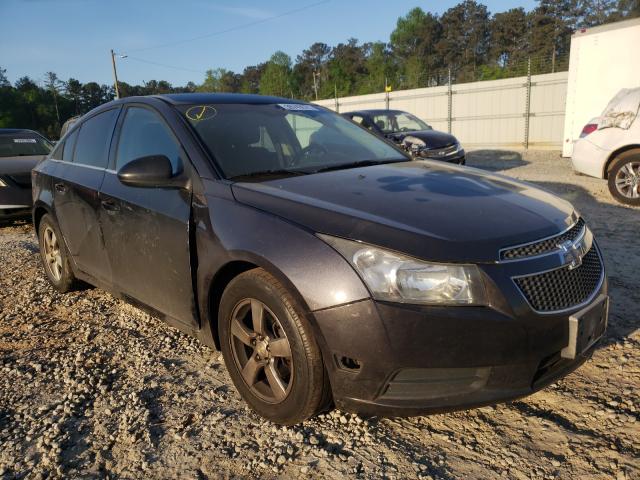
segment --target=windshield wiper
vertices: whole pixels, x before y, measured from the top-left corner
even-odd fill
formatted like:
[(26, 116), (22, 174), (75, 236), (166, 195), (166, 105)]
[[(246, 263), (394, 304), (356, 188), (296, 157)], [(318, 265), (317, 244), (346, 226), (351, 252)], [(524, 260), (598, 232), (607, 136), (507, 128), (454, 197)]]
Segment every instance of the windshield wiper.
[(253, 178), (259, 177), (282, 176), (291, 176), (304, 175), (308, 172), (301, 171), (281, 169), (272, 169), (261, 171), (251, 172), (244, 174), (237, 175), (229, 178), (233, 180)]
[(387, 160), (366, 160), (349, 163), (332, 165), (314, 170), (309, 173), (317, 173), (338, 170), (356, 168), (360, 167), (371, 166), (408, 161), (408, 158), (402, 158)]

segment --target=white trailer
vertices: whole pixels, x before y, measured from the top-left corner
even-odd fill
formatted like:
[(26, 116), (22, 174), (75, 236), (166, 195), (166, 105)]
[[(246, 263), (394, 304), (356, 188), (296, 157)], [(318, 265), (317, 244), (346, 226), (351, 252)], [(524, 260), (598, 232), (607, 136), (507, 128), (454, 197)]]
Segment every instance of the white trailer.
[(623, 88), (632, 88), (640, 86), (640, 18), (580, 30), (571, 37), (570, 59), (563, 144), (563, 157), (571, 157), (574, 143), (579, 137), (582, 129), (589, 120), (600, 115), (611, 99)]

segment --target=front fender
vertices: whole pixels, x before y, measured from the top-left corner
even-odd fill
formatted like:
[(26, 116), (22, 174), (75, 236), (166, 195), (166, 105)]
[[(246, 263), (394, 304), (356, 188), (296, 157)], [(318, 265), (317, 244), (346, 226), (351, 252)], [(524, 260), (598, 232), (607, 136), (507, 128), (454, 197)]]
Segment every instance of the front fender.
[(197, 215), (196, 234), (199, 280), (202, 293), (206, 293), (216, 273), (228, 263), (240, 261), (254, 264), (268, 271), (290, 289), (308, 311), (320, 310), (369, 298), (369, 293), (355, 271), (337, 252), (310, 232), (281, 218), (226, 198), (207, 197), (208, 216)]

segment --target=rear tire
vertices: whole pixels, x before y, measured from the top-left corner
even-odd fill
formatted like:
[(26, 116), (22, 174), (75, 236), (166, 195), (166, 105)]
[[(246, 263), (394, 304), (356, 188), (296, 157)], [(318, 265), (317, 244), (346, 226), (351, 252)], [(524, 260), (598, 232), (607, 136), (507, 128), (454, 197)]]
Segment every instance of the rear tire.
[(310, 324), (293, 298), (275, 278), (262, 269), (254, 269), (241, 274), (232, 280), (224, 291), (219, 309), (219, 327), (221, 347), (227, 368), (235, 386), (248, 405), (261, 416), (275, 423), (286, 425), (293, 425), (308, 419), (325, 407), (330, 396), (330, 389), (319, 346), (314, 338)]
[(610, 165), (608, 172), (608, 185), (611, 195), (618, 201), (624, 204), (635, 206), (640, 206), (640, 150), (635, 149), (623, 152), (614, 158)]
[(45, 214), (40, 221), (38, 229), (38, 237), (40, 250), (40, 254), (45, 272), (49, 281), (54, 288), (61, 293), (65, 293), (73, 289), (76, 283), (76, 279), (71, 266), (68, 252), (66, 248), (65, 243), (57, 223), (50, 214)]

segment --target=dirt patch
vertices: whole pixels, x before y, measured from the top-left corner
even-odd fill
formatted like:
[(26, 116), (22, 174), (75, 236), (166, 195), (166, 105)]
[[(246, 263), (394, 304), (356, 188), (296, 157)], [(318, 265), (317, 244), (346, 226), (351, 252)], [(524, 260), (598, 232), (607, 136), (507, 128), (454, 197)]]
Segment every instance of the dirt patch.
[(521, 401), (463, 412), (408, 419), (362, 418), (336, 411), (295, 427), (280, 428), (262, 420), (247, 409), (232, 386), (220, 355), (155, 319), (95, 288), (61, 296), (50, 289), (40, 266), (37, 245), (29, 225), (0, 226), (0, 478), (216, 478), (220, 477), (409, 478), (640, 478), (640, 401), (640, 335), (639, 328), (640, 210), (621, 206), (611, 199), (604, 181), (573, 175), (568, 162), (556, 152), (508, 152), (482, 151), (469, 153), (469, 165), (528, 180), (573, 202), (593, 229), (604, 253), (613, 297), (609, 330), (592, 360), (562, 381)]

